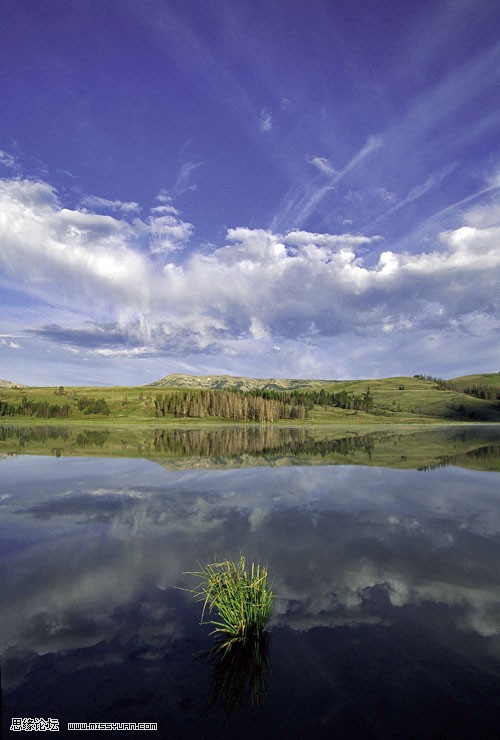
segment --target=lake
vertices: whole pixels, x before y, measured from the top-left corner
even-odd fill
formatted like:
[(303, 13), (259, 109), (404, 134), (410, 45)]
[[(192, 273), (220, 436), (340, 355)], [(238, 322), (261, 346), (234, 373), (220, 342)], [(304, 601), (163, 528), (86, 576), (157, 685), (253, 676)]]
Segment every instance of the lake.
[[(498, 737), (500, 704), (500, 427), (483, 425), (429, 429), (392, 429), (365, 433), (335, 430), (259, 428), (115, 430), (68, 427), (0, 427), (0, 540), (2, 587), (0, 650), (4, 732), (7, 738), (12, 718), (57, 718), (64, 737), (68, 722), (157, 722), (158, 731), (143, 731), (139, 737), (192, 738), (489, 738)], [(207, 653), (213, 644), (209, 625), (200, 624), (201, 607), (187, 590), (197, 583), (188, 573), (215, 559), (240, 556), (267, 564), (275, 597), (268, 638), (259, 651), (236, 653), (227, 661)]]

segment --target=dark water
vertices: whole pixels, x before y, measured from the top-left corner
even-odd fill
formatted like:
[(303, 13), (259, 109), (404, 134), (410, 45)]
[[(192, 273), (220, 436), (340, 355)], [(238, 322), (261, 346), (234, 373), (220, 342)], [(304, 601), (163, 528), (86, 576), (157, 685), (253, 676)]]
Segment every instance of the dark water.
[[(1, 591), (0, 644), (4, 732), (7, 738), (12, 717), (58, 718), (61, 736), (68, 736), (67, 722), (158, 722), (158, 732), (142, 732), (139, 736), (170, 738), (328, 738), (497, 738), (500, 733), (500, 473), (443, 464), (425, 471), (354, 465), (304, 465), (218, 469), (170, 469), (146, 459), (18, 455), (0, 459), (0, 525)], [(188, 592), (178, 589), (195, 585), (186, 572), (217, 557), (237, 558), (241, 554), (268, 564), (276, 599), (267, 642), (257, 654), (241, 654), (223, 665), (199, 653), (212, 646), (208, 625), (199, 625), (200, 609)], [(486, 457), (491, 467), (496, 440), (480, 438), (471, 465)], [(109, 731), (91, 735), (109, 737)]]

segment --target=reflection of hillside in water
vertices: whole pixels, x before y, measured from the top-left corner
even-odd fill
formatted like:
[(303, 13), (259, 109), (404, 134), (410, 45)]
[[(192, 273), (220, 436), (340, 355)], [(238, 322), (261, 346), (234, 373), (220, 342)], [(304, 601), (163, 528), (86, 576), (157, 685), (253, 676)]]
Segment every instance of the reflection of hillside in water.
[(420, 470), (430, 470), (451, 465), (468, 468), (489, 470), (488, 469), (496, 470), (498, 466), (490, 466), (489, 463), (500, 462), (500, 444), (490, 444), (458, 454), (442, 456), (442, 459), (432, 464), (421, 467)]
[(465, 453), (465, 457), (480, 460), (485, 460), (500, 459), (500, 444), (491, 444)]
[(69, 427), (63, 426), (6, 426), (0, 425), (0, 442), (7, 442), (12, 440), (16, 440), (22, 445), (34, 442), (43, 442), (53, 440), (66, 441), (72, 438), (72, 431)]
[(341, 431), (332, 427), (287, 427), (268, 425), (227, 426), (220, 428), (121, 428), (112, 426), (100, 429), (63, 426), (17, 426), (0, 426), (0, 452), (7, 455), (30, 454), (118, 457), (143, 457), (172, 468), (227, 467), (310, 464), (354, 464), (404, 468), (417, 468), (423, 470), (449, 465), (456, 465), (475, 469), (500, 470), (500, 430), (499, 425), (459, 426), (419, 429), (386, 428), (365, 433), (358, 429)]
[(301, 458), (309, 456), (348, 455), (358, 450), (370, 455), (374, 447), (376, 435), (372, 434), (331, 439), (314, 439), (305, 428), (291, 428), (287, 429), (265, 426), (208, 431), (200, 430), (158, 430), (155, 435), (153, 451), (175, 457), (230, 458), (242, 456), (261, 455), (271, 458), (275, 456), (300, 456)]

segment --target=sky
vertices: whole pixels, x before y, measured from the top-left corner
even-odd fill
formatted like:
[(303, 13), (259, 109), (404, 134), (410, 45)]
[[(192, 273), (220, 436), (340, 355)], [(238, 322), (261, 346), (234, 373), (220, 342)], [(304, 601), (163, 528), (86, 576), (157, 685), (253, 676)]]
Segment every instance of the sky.
[(500, 11), (497, 0), (436, 0), (405, 4), (376, 0), (1, 0), (0, 76), (0, 378), (30, 385), (144, 384), (170, 373), (246, 375), (260, 377), (347, 379), (423, 374), (445, 377), (500, 370)]

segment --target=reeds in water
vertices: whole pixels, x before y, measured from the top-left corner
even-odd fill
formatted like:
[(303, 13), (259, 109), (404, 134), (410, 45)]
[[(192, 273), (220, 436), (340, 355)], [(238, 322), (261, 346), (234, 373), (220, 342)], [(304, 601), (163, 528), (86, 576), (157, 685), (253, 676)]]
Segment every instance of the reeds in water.
[[(199, 583), (192, 591), (197, 599), (203, 602), (201, 623), (207, 622), (215, 627), (212, 633), (216, 635), (220, 642), (219, 647), (227, 651), (235, 644), (252, 640), (258, 640), (263, 634), (271, 612), (273, 595), (267, 583), (267, 567), (252, 563), (247, 573), (245, 558), (241, 555), (238, 563), (228, 560), (207, 564), (202, 570), (190, 574), (199, 578)], [(205, 614), (216, 611), (218, 619), (205, 620)]]

